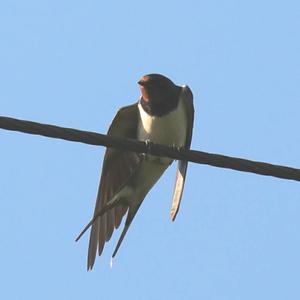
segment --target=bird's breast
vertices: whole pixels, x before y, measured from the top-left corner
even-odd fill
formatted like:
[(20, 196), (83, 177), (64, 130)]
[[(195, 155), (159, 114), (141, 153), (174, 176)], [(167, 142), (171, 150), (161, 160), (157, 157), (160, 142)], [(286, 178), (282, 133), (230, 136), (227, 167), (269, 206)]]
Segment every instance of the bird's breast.
[(169, 146), (184, 146), (186, 142), (187, 128), (187, 118), (184, 106), (182, 99), (180, 99), (177, 108), (166, 115), (160, 117), (152, 116), (145, 112), (140, 103), (138, 105), (140, 115), (138, 127), (138, 140), (149, 140), (154, 143), (163, 144)]

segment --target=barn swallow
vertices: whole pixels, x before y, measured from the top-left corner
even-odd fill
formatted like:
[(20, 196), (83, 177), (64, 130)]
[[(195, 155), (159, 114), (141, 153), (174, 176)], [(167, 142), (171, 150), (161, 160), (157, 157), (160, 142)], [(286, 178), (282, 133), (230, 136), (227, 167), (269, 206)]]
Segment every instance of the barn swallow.
[[(106, 243), (111, 238), (113, 231), (119, 227), (123, 217), (127, 214), (125, 225), (112, 256), (115, 256), (122, 242), (133, 219), (145, 197), (173, 160), (169, 158), (153, 156), (149, 154), (142, 154), (129, 151), (107, 148), (104, 158), (99, 188), (93, 218), (87, 225), (76, 240), (76, 242), (91, 225), (87, 265), (88, 270), (92, 269), (95, 261), (97, 251), (100, 256)], [(145, 141), (176, 147), (190, 148), (191, 143), (194, 117), (193, 96), (189, 86), (178, 86), (165, 76), (158, 74), (150, 74), (142, 77), (138, 82), (141, 93), (139, 101), (135, 104), (123, 107), (118, 111), (109, 128), (108, 135)], [(171, 219), (174, 220), (178, 212), (183, 191), (188, 162), (179, 160), (177, 171), (171, 210)]]

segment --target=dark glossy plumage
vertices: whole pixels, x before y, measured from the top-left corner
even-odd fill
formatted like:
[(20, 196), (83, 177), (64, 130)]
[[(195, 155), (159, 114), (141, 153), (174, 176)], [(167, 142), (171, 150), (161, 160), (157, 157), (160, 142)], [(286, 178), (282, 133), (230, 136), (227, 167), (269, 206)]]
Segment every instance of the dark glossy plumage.
[[(105, 153), (98, 193), (94, 213), (94, 217), (79, 236), (78, 240), (87, 228), (92, 225), (90, 236), (87, 268), (92, 269), (97, 253), (101, 255), (105, 242), (110, 239), (115, 228), (119, 227), (123, 217), (127, 213), (125, 225), (113, 255), (115, 256), (130, 225), (144, 198), (152, 187), (173, 160), (167, 159), (158, 159), (148, 155), (108, 148)], [(163, 125), (156, 125), (156, 132), (160, 135), (159, 139), (162, 143), (170, 145), (164, 139), (164, 135), (170, 139), (170, 132), (165, 132), (166, 128), (177, 128), (184, 133), (184, 138), (180, 138), (177, 129), (173, 131), (184, 147), (189, 148), (191, 143), (194, 116), (193, 97), (190, 89), (186, 86), (180, 87), (174, 84), (171, 80), (160, 74), (150, 74), (142, 77), (139, 83), (142, 95), (139, 102), (122, 108), (118, 111), (108, 131), (108, 135), (137, 139), (148, 133), (140, 129), (153, 123)], [(187, 162), (179, 161), (174, 190), (171, 212), (171, 219), (174, 220), (180, 206), (187, 168)], [(149, 133), (153, 142), (157, 142), (158, 135)], [(181, 125), (177, 118), (172, 117), (174, 114), (185, 122)], [(144, 125), (141, 120), (146, 111), (146, 118)], [(179, 110), (179, 101), (182, 103)]]

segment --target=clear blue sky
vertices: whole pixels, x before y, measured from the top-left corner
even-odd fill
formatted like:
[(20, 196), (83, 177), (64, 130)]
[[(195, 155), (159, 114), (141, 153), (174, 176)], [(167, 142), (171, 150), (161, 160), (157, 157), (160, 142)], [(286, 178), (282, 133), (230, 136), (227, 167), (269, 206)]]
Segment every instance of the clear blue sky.
[[(299, 39), (300, 17), (300, 1), (157, 1), (40, 1), (2, 0), (0, 6), (0, 114), (25, 119), (105, 133), (118, 108), (136, 101), (139, 96), (137, 81), (141, 75), (153, 72), (165, 74), (178, 84), (189, 84), (194, 94), (196, 111), (193, 148), (213, 152), (291, 166), (300, 167), (300, 88), (300, 43)], [(0, 263), (1, 299), (230, 299), (300, 299), (300, 183), (193, 164), (190, 165), (182, 207), (175, 223), (170, 222), (169, 213), (175, 170), (173, 165), (147, 197), (134, 221), (111, 269), (109, 265), (110, 257), (120, 232), (116, 232), (92, 272), (86, 272), (87, 235), (78, 243), (74, 242), (75, 237), (92, 215), (104, 149), (97, 147), (0, 130), (1, 155), (0, 160)]]

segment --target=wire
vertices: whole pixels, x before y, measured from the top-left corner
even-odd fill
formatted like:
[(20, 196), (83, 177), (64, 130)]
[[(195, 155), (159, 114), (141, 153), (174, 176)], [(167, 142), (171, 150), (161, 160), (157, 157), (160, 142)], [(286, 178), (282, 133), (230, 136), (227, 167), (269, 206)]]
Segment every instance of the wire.
[(48, 137), (93, 145), (99, 145), (142, 153), (146, 153), (157, 156), (167, 157), (179, 160), (185, 160), (196, 163), (210, 165), (215, 167), (226, 168), (246, 172), (286, 179), (300, 181), (300, 169), (266, 163), (239, 158), (216, 154), (199, 151), (175, 148), (131, 139), (127, 139), (100, 134), (98, 133), (63, 127), (12, 118), (8, 117), (0, 116), (0, 128), (8, 130), (17, 131), (30, 134), (40, 135)]

